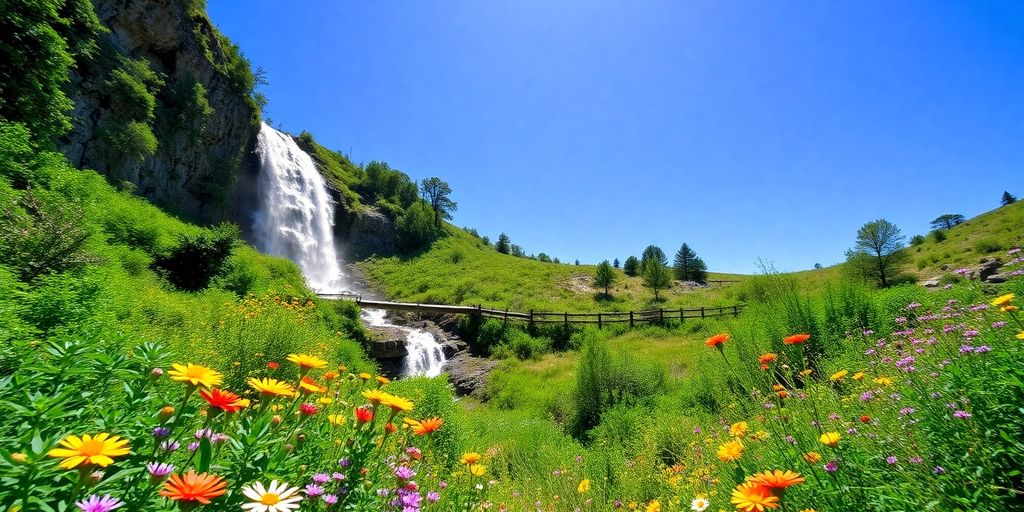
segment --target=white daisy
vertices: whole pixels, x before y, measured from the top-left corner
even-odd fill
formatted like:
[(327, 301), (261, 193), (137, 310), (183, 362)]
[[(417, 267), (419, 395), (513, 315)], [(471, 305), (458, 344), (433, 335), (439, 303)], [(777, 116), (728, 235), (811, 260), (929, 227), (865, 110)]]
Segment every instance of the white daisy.
[(691, 510), (698, 512), (704, 512), (709, 506), (708, 500), (700, 496), (699, 496), (692, 500), (691, 505)]
[(299, 509), (299, 502), (302, 498), (298, 493), (298, 487), (289, 488), (286, 483), (273, 480), (267, 488), (260, 482), (255, 482), (242, 488), (242, 493), (252, 501), (242, 505), (241, 509), (253, 512), (288, 512)]

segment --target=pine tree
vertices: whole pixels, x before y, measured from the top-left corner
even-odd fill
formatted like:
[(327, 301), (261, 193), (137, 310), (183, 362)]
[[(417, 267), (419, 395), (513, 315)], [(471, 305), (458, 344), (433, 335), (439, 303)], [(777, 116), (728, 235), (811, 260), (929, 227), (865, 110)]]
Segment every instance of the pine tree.
[(654, 245), (650, 245), (645, 248), (642, 254), (640, 261), (640, 267), (643, 267), (648, 261), (655, 260), (663, 266), (668, 266), (668, 261), (666, 256), (662, 249)]
[(694, 281), (703, 283), (706, 279), (706, 265), (686, 243), (683, 243), (681, 247), (675, 256), (673, 268), (676, 279), (686, 281)]
[(643, 285), (654, 292), (654, 300), (659, 302), (660, 298), (659, 292), (663, 289), (667, 289), (671, 283), (671, 275), (667, 266), (654, 259), (650, 259), (647, 263), (642, 265)]
[(628, 276), (634, 277), (638, 275), (639, 271), (639, 260), (634, 256), (630, 256), (624, 261), (623, 267), (624, 273)]
[(1004, 191), (1001, 200), (1001, 205), (1005, 206), (1016, 202), (1017, 198), (1011, 194), (1007, 191)]
[(616, 258), (615, 258), (612, 265), (613, 265), (613, 267), (617, 269), (620, 268), (620, 263), (618, 259)]
[(510, 239), (505, 233), (501, 233), (499, 236), (495, 246), (498, 252), (504, 254), (509, 254), (511, 249)]
[(604, 288), (604, 295), (609, 297), (609, 289), (616, 279), (616, 274), (607, 260), (603, 260), (596, 268), (594, 276), (594, 284)]

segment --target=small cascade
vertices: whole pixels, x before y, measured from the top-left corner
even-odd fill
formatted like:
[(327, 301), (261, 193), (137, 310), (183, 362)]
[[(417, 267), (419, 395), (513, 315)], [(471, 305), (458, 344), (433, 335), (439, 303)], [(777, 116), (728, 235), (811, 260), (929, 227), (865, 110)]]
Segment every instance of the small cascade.
[[(348, 290), (337, 251), (333, 230), (334, 207), (323, 179), (310, 156), (298, 147), (292, 137), (263, 123), (259, 132), (256, 147), (260, 168), (258, 185), (260, 205), (253, 215), (253, 244), (265, 253), (290, 259), (299, 266), (310, 287), (318, 293), (335, 293)], [(406, 333), (408, 355), (403, 376), (418, 375), (433, 377), (439, 375), (446, 359), (441, 346), (432, 334), (426, 331), (392, 324), (385, 317), (385, 310), (363, 310), (363, 318), (370, 326), (384, 326), (396, 328)]]

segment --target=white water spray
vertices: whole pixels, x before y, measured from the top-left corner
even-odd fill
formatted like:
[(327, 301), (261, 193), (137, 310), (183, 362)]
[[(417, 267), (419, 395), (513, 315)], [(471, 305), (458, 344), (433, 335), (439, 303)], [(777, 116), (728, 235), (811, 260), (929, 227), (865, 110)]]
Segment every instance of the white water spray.
[[(254, 243), (262, 252), (290, 259), (300, 267), (310, 287), (318, 293), (336, 293), (347, 289), (336, 247), (333, 230), (334, 208), (326, 188), (326, 184), (309, 155), (300, 149), (291, 137), (263, 123), (258, 136), (256, 150), (260, 166), (258, 185), (261, 204), (254, 214), (253, 231)], [(446, 359), (441, 346), (430, 332), (393, 324), (385, 319), (385, 310), (363, 310), (363, 318), (369, 325), (394, 327), (406, 333), (408, 354), (405, 360), (405, 375), (423, 375), (431, 377), (439, 375)]]

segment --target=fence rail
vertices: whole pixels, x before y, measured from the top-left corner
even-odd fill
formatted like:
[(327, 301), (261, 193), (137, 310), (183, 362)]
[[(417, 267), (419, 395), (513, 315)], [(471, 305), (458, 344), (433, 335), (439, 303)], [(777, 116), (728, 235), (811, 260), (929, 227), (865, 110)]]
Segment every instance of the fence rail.
[(481, 306), (464, 306), (395, 302), (364, 299), (359, 294), (341, 293), (339, 294), (320, 294), (322, 298), (352, 300), (366, 308), (439, 314), (457, 314), (472, 315), (509, 321), (525, 321), (531, 326), (538, 324), (596, 325), (601, 329), (605, 324), (628, 323), (631, 327), (639, 324), (659, 322), (670, 320), (704, 319), (729, 315), (736, 316), (744, 309), (742, 304), (726, 306), (669, 309), (663, 308), (637, 311), (580, 313), (536, 311), (532, 310), (527, 313), (485, 308)]

